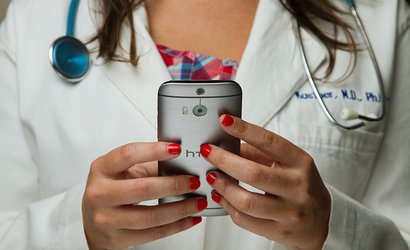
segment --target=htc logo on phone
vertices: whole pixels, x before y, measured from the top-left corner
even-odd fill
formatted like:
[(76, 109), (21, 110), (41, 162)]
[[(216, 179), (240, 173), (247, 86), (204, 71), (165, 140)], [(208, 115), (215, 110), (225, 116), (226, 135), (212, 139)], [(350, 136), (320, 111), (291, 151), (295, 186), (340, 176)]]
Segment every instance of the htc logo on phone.
[(200, 151), (195, 151), (185, 150), (185, 157), (190, 158), (188, 157), (192, 158), (201, 157)]

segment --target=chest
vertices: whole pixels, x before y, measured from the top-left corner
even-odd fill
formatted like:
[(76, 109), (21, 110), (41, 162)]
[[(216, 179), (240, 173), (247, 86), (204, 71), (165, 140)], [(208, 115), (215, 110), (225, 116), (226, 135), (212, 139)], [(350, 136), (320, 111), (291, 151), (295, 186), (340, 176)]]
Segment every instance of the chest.
[(202, 54), (240, 61), (244, 49), (246, 45), (253, 22), (258, 4), (258, 0), (241, 0), (239, 1), (146, 1), (146, 6), (149, 25), (149, 31), (153, 39), (157, 44), (161, 44), (179, 50), (187, 50)]

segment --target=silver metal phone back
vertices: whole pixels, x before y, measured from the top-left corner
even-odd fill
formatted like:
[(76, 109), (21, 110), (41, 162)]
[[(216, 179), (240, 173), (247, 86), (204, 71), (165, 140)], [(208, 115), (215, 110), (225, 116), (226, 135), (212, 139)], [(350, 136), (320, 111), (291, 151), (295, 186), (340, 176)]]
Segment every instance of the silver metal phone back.
[(184, 199), (190, 196), (206, 196), (208, 201), (208, 208), (200, 213), (197, 214), (200, 216), (208, 216), (225, 215), (227, 212), (211, 199), (211, 192), (214, 190), (206, 183), (206, 175), (209, 171), (217, 169), (203, 159), (200, 153), (200, 146), (204, 144), (213, 144), (235, 153), (239, 155), (240, 145), (240, 140), (229, 135), (223, 131), (219, 124), (218, 120), (219, 116), (226, 113), (239, 117), (241, 117), (242, 92), (240, 87), (236, 82), (230, 81), (172, 81), (162, 84), (158, 92), (158, 140), (163, 141), (181, 143), (182, 153), (176, 158), (171, 160), (159, 162), (159, 175), (164, 176), (187, 174), (200, 177), (201, 185), (196, 192), (181, 196), (176, 196), (160, 199), (160, 203), (164, 203), (176, 201)]

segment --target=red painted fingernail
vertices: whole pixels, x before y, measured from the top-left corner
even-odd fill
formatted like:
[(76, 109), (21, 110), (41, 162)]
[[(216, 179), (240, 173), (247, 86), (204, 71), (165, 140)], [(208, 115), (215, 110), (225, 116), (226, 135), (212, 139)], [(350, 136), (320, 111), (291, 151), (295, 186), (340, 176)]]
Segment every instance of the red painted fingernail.
[(200, 182), (199, 178), (195, 177), (191, 177), (189, 180), (190, 188), (193, 190), (195, 190), (199, 188), (200, 186)]
[(192, 219), (193, 225), (197, 225), (198, 224), (202, 221), (202, 217), (193, 217)]
[(208, 204), (206, 199), (204, 198), (202, 198), (198, 200), (197, 203), (197, 207), (199, 211), (200, 209), (200, 211), (205, 209), (205, 207), (206, 209)]
[(222, 120), (222, 124), (225, 126), (229, 126), (233, 124), (234, 123), (234, 119), (229, 115), (225, 114)]
[(217, 192), (213, 192), (211, 195), (212, 200), (219, 204), (221, 201), (221, 195), (218, 193)]
[(212, 149), (210, 145), (206, 144), (205, 144), (203, 145), (202, 145), (200, 149), (200, 153), (205, 157), (208, 157), (211, 152), (211, 148)]
[(213, 185), (217, 177), (216, 173), (212, 172), (208, 173), (208, 174), (206, 178), (207, 182), (211, 185)]
[(178, 144), (169, 144), (168, 147), (168, 152), (173, 155), (177, 155), (180, 154), (181, 150), (181, 146)]

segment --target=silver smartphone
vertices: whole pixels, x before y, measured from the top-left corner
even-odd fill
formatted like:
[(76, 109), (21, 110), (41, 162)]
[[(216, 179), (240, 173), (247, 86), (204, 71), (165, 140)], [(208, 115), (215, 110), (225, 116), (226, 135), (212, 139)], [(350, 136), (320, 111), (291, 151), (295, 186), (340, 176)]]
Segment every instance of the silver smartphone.
[(171, 160), (163, 161), (159, 162), (159, 167), (158, 172), (160, 176), (184, 175), (186, 174), (196, 176), (200, 178), (201, 184), (200, 188), (194, 192), (189, 194), (164, 198), (159, 200), (160, 203), (165, 203), (177, 201), (193, 196), (206, 196), (208, 201), (208, 208), (196, 215), (200, 216), (212, 216), (227, 215), (226, 211), (211, 199), (212, 187), (207, 184), (206, 179), (207, 172), (217, 169), (201, 157), (200, 150), (200, 146), (204, 144), (213, 144), (232, 152), (238, 154), (240, 149), (240, 140), (224, 132), (220, 126), (218, 120), (219, 116), (223, 114), (229, 114), (241, 118), (242, 90), (238, 83), (231, 81), (168, 81), (161, 85), (158, 92), (158, 140), (177, 143), (181, 144), (181, 153), (178, 157)]

